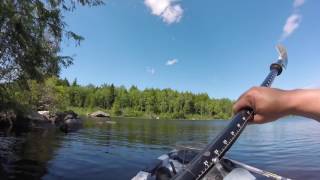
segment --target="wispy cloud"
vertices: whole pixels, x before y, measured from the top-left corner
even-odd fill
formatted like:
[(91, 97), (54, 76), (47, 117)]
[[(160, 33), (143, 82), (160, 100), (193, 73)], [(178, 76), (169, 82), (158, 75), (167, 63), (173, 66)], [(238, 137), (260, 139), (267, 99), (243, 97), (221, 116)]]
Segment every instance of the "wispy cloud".
[(166, 63), (167, 66), (171, 66), (176, 64), (177, 62), (178, 64), (178, 59), (170, 59), (172, 60), (168, 60)]
[(306, 1), (304, 0), (294, 0), (293, 6), (294, 8), (298, 8), (303, 5)]
[(302, 18), (303, 17), (299, 14), (292, 14), (292, 15), (288, 17), (286, 23), (283, 28), (282, 40), (283, 39), (285, 39), (291, 35), (299, 26), (301, 22)]
[(150, 67), (146, 67), (147, 74), (148, 73), (152, 75), (154, 75), (156, 71), (155, 70), (155, 69)]
[(304, 0), (294, 0), (293, 5), (293, 9), (294, 13), (291, 14), (287, 19), (285, 24), (283, 28), (283, 31), (280, 40), (281, 41), (285, 40), (287, 38), (299, 27), (301, 22), (302, 22), (302, 15), (298, 13), (298, 8), (302, 6), (306, 1)]
[(159, 16), (161, 17), (163, 21), (169, 24), (176, 23), (180, 22), (181, 19), (183, 14), (183, 10), (180, 4), (178, 4), (174, 2), (176, 0), (144, 0), (144, 4), (149, 8), (151, 9), (151, 13), (154, 15)]

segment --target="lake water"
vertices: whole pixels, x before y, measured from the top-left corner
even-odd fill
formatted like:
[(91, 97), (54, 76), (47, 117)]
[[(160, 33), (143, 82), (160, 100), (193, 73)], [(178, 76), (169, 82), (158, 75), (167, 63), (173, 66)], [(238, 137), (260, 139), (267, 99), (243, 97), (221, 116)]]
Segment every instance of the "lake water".
[[(89, 119), (85, 121), (84, 128), (74, 133), (65, 134), (55, 129), (36, 129), (31, 132), (23, 132), (15, 133), (2, 130), (0, 134), (0, 161), (2, 165), (0, 169), (0, 179), (43, 179), (47, 180), (56, 179), (108, 179), (112, 180), (121, 179), (129, 179), (154, 159), (172, 149), (178, 144), (206, 143), (215, 137), (229, 122), (225, 121), (209, 121), (157, 120), (127, 119), (113, 119), (117, 124), (102, 123)], [(226, 155), (235, 160), (294, 179), (320, 179), (320, 123), (307, 119), (295, 117), (289, 117), (279, 121), (262, 125), (251, 125), (246, 128), (236, 143)]]

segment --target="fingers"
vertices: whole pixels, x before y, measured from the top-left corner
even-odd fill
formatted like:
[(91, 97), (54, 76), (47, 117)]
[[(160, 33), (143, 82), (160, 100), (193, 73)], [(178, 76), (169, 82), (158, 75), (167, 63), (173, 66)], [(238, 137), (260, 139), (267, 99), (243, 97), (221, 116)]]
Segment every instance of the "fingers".
[(234, 105), (233, 108), (233, 112), (236, 113), (243, 109), (250, 107), (250, 102), (246, 97), (242, 97), (244, 98), (240, 98)]
[(253, 120), (250, 122), (256, 124), (260, 124), (265, 123), (265, 117), (259, 114), (255, 114)]
[(254, 87), (252, 88), (242, 95), (240, 97), (234, 105), (232, 110), (236, 113), (244, 109), (251, 108), (254, 112), (255, 114), (253, 120), (249, 123), (252, 123), (259, 124), (268, 122), (273, 121), (282, 116), (281, 111), (281, 109), (279, 109), (279, 102), (278, 98), (279, 98), (281, 94), (279, 89), (275, 89), (264, 87)]
[(255, 96), (256, 96), (258, 92), (258, 88), (257, 87), (253, 87), (245, 93), (241, 95), (237, 101), (234, 105), (233, 108), (233, 112), (236, 113), (243, 109), (247, 108), (251, 108), (251, 109), (255, 110)]
[(249, 91), (247, 92), (240, 96), (240, 97), (234, 105), (233, 108), (233, 112), (235, 113), (239, 112), (239, 111), (247, 108), (251, 108), (254, 109), (253, 106), (253, 104), (250, 96), (249, 95)]

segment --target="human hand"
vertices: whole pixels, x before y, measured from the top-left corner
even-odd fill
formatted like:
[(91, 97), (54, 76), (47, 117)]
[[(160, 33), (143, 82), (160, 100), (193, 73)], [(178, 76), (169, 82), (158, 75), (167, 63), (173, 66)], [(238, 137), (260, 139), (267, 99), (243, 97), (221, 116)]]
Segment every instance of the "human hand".
[(240, 97), (234, 105), (232, 110), (236, 113), (243, 109), (249, 108), (253, 109), (254, 113), (255, 113), (254, 118), (252, 121), (253, 123), (257, 123), (259, 124), (268, 122), (273, 121), (283, 116), (287, 115), (287, 110), (286, 103), (287, 105), (286, 91), (278, 89), (263, 87), (253, 87), (242, 95)]

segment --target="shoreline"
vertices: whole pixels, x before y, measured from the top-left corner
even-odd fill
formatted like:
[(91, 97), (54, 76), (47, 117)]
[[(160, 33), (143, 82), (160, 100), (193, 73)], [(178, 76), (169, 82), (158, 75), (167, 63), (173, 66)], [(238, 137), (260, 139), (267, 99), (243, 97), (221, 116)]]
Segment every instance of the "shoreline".
[[(182, 121), (180, 120), (185, 121), (227, 121), (230, 119), (212, 119), (214, 118), (210, 119), (168, 119), (158, 118), (160, 119), (153, 118), (143, 117), (145, 116), (137, 117), (121, 116), (110, 116), (110, 119), (115, 118), (117, 118), (122, 119), (120, 118), (127, 119), (135, 119), (152, 120), (169, 121), (175, 120), (176, 121)], [(91, 118), (91, 117), (85, 114), (80, 114), (80, 116), (87, 118)]]
[(150, 114), (142, 112), (136, 112), (138, 113), (133, 115), (135, 116), (126, 115), (126, 114), (118, 116), (111, 112), (111, 110), (107, 110), (98, 108), (94, 108), (90, 109), (74, 107), (69, 107), (66, 109), (71, 110), (82, 116), (89, 117), (88, 115), (92, 113), (97, 111), (101, 111), (110, 114), (111, 119), (112, 118), (120, 118), (139, 119), (143, 119), (162, 120), (188, 120), (192, 121), (203, 120), (228, 120), (232, 117), (224, 118), (216, 118), (208, 116), (202, 116), (197, 114), (195, 115), (184, 115), (183, 114), (184, 118), (174, 118), (169, 116), (174, 116), (174, 114)]

